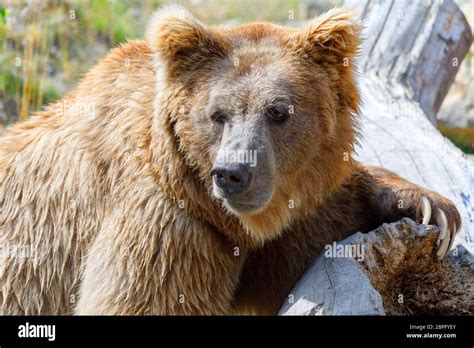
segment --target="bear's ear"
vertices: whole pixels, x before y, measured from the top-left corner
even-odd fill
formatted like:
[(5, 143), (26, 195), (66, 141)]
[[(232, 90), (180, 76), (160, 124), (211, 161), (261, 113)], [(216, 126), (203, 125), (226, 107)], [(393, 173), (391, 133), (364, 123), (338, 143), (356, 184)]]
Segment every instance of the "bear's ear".
[(207, 60), (224, 57), (228, 51), (228, 43), (224, 35), (211, 28), (207, 27), (194, 17), (182, 7), (178, 5), (170, 5), (156, 12), (153, 16), (147, 29), (146, 38), (153, 51), (157, 53), (165, 62), (171, 65), (180, 65), (188, 70), (201, 66), (203, 62)]
[(362, 27), (357, 19), (354, 11), (349, 9), (335, 8), (316, 18), (308, 24), (298, 36), (297, 43), (299, 47), (318, 60), (330, 55), (340, 58), (350, 58), (358, 52), (360, 41), (360, 35)]

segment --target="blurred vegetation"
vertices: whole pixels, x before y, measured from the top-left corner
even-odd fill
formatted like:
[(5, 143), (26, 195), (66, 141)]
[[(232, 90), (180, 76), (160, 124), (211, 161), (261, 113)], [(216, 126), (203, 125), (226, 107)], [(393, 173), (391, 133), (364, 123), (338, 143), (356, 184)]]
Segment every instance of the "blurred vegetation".
[(5, 125), (17, 119), (24, 120), (32, 112), (40, 109), (43, 105), (61, 97), (73, 88), (79, 78), (90, 69), (92, 65), (112, 47), (128, 39), (141, 36), (140, 30), (143, 26), (142, 21), (144, 14), (150, 14), (159, 4), (157, 0), (144, 3), (137, 1), (90, 1), (0, 1), (0, 33), (2, 37), (0, 49), (0, 64), (2, 70), (0, 76), (0, 123)]
[(449, 139), (459, 148), (466, 154), (474, 155), (474, 128), (466, 127), (468, 128), (451, 128), (447, 127), (441, 123), (438, 126), (438, 128), (442, 134), (446, 136)]

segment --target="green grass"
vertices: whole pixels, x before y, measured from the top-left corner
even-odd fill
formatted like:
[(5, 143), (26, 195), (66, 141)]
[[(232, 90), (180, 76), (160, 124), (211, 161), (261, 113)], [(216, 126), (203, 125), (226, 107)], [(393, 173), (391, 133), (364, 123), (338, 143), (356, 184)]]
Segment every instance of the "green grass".
[(466, 141), (466, 139), (462, 137), (448, 136), (447, 137), (451, 142), (465, 153), (474, 155), (474, 144), (471, 142)]
[(438, 128), (442, 134), (446, 136), (451, 142), (465, 153), (468, 154), (474, 154), (474, 128), (448, 128), (442, 125), (439, 125)]

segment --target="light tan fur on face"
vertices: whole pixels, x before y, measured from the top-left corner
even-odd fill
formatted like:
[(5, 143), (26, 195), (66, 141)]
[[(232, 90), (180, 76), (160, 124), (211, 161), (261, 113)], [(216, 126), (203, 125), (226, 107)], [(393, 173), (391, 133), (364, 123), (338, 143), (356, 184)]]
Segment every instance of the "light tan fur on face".
[[(263, 23), (217, 31), (188, 18), (190, 14), (184, 14), (182, 18), (171, 17), (169, 27), (182, 28), (182, 32), (162, 29), (157, 37), (147, 33), (157, 50), (156, 62), (164, 67), (160, 82), (166, 84), (169, 90), (180, 91), (182, 104), (173, 110), (178, 111), (180, 107), (187, 111), (182, 114), (169, 115), (174, 125), (175, 135), (189, 164), (196, 167), (210, 193), (213, 189), (209, 175), (221, 141), (216, 140), (223, 130), (206, 122), (205, 116), (210, 97), (205, 92), (214, 89), (232, 96), (220, 99), (222, 105), (226, 105), (235, 116), (244, 120), (251, 117), (253, 105), (264, 104), (260, 101), (271, 85), (269, 77), (291, 81), (295, 91), (296, 115), (304, 125), (305, 117), (318, 118), (319, 128), (313, 127), (301, 132), (300, 149), (270, 159), (276, 164), (277, 172), (256, 187), (261, 190), (271, 181), (273, 196), (263, 211), (256, 214), (237, 213), (238, 219), (255, 240), (262, 242), (276, 237), (293, 219), (314, 211), (315, 207), (323, 201), (325, 196), (345, 178), (352, 168), (352, 148), (355, 137), (355, 123), (354, 116), (358, 107), (358, 95), (352, 76), (352, 59), (357, 50), (359, 27), (352, 21), (350, 13), (337, 10), (330, 15), (323, 16), (301, 31)], [(272, 139), (274, 146), (286, 151), (293, 146), (285, 143), (285, 130), (275, 135), (279, 139)], [(200, 61), (200, 68), (194, 72), (188, 69), (189, 60), (193, 62)], [(169, 56), (169, 52), (187, 50), (189, 55)], [(199, 78), (200, 89), (193, 93), (192, 88)], [(350, 67), (342, 66), (343, 57), (351, 62)], [(307, 148), (315, 149), (310, 157), (303, 151)], [(257, 176), (257, 181), (270, 173), (266, 171)], [(191, 36), (188, 25), (196, 28)], [(158, 96), (158, 100), (170, 99), (166, 96)], [(326, 88), (321, 83), (327, 83), (331, 89)], [(202, 44), (193, 47), (197, 40)], [(293, 163), (285, 160), (293, 157)], [(320, 96), (321, 100), (316, 100), (315, 95)]]

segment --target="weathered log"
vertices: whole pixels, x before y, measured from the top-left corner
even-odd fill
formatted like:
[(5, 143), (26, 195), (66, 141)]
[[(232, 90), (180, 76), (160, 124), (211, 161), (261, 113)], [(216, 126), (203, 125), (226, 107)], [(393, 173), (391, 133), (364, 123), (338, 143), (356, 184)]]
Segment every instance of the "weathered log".
[(356, 233), (343, 241), (328, 246), (326, 251), (318, 257), (289, 295), (280, 312), (281, 315), (369, 315), (396, 314), (474, 314), (473, 292), (474, 288), (474, 267), (472, 257), (461, 245), (454, 249), (445, 261), (438, 262), (435, 255), (436, 243), (439, 231), (437, 227), (417, 224), (406, 217), (397, 223), (385, 224), (368, 234)]
[[(361, 131), (363, 135), (357, 148), (358, 158), (363, 163), (381, 166), (391, 170), (417, 184), (440, 193), (454, 201), (461, 215), (463, 226), (454, 243), (454, 249), (448, 258), (440, 262), (431, 258), (437, 233), (434, 227), (420, 226), (406, 220), (392, 225), (386, 225), (366, 235), (356, 234), (345, 240), (345, 244), (364, 245), (368, 252), (364, 261), (359, 263), (353, 259), (318, 257), (296, 285), (281, 310), (280, 314), (409, 314), (413, 313), (436, 314), (474, 314), (473, 282), (474, 278), (472, 253), (474, 240), (474, 164), (434, 127), (436, 113), (457, 71), (453, 58), (460, 64), (472, 40), (471, 31), (463, 15), (452, 1), (393, 1), (347, 0), (346, 6), (355, 7), (365, 20), (363, 35), (366, 39), (363, 45), (359, 63), (359, 83), (362, 101), (361, 116)], [(424, 262), (415, 263), (413, 257), (417, 257)], [(401, 277), (404, 272), (414, 277)]]
[(403, 88), (402, 93), (420, 104), (421, 108), (432, 123), (436, 125), (436, 115), (452, 83), (462, 61), (472, 42), (472, 36), (471, 29), (464, 15), (452, 0), (423, 1), (401, 0), (375, 1), (365, 0), (347, 0), (344, 5), (354, 8), (361, 15), (366, 27), (359, 66), (359, 71), (363, 73), (372, 72), (385, 82), (402, 84)]
[[(472, 39), (471, 31), (463, 15), (451, 0), (437, 1), (360, 1), (348, 0), (346, 5), (353, 3), (363, 16), (366, 27), (363, 34), (369, 41), (363, 45), (359, 64), (360, 76), (359, 81), (362, 102), (361, 115), (361, 132), (363, 136), (357, 149), (358, 159), (364, 163), (381, 166), (391, 170), (417, 184), (438, 192), (451, 199), (456, 205), (462, 217), (463, 225), (459, 238), (474, 247), (474, 164), (431, 124), (438, 105), (445, 96), (445, 92), (452, 83), (457, 68), (450, 63), (452, 52), (457, 52), (460, 64)], [(426, 104), (428, 95), (441, 97)], [(403, 21), (399, 19), (399, 11), (403, 11)], [(379, 17), (383, 18), (383, 25), (379, 23)], [(406, 45), (407, 37), (412, 44)], [(427, 64), (431, 67), (429, 71), (425, 69)], [(439, 54), (433, 54), (439, 49)]]

